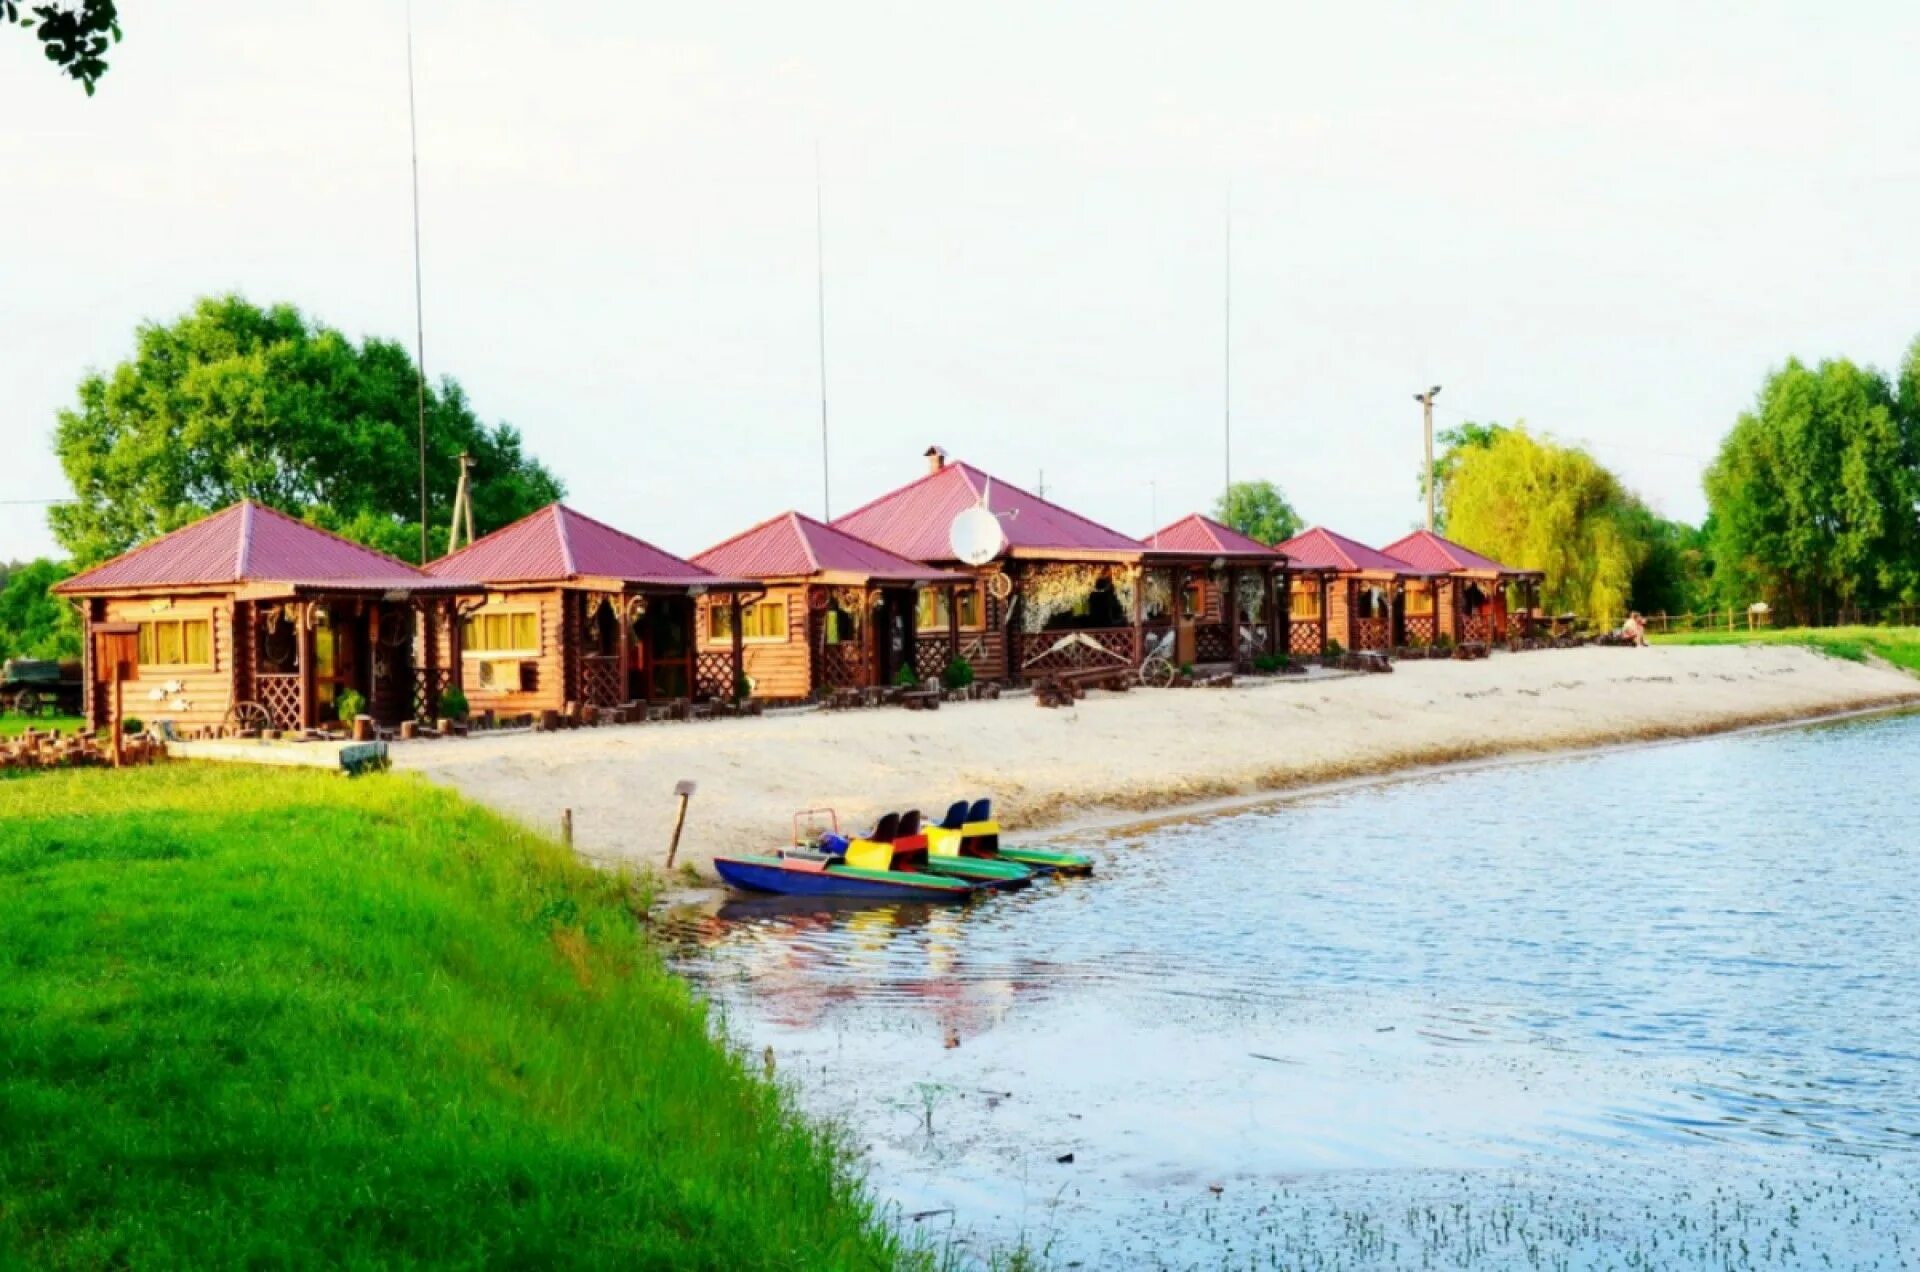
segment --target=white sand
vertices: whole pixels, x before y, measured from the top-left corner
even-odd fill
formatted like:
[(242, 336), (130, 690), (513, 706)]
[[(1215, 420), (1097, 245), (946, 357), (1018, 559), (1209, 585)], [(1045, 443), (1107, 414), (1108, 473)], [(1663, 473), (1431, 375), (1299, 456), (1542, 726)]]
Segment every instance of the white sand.
[(1468, 758), (1672, 737), (1920, 700), (1920, 681), (1890, 668), (1849, 663), (1792, 647), (1589, 648), (1499, 655), (1481, 662), (1401, 662), (1392, 674), (1246, 681), (1234, 689), (1095, 694), (1072, 709), (1041, 710), (1028, 697), (944, 706), (935, 713), (886, 709), (409, 743), (395, 747), (395, 767), (420, 771), (490, 805), (552, 831), (571, 807), (578, 850), (597, 861), (661, 865), (669, 837), (677, 778), (699, 782), (679, 856), (704, 870), (715, 853), (762, 850), (785, 841), (794, 810), (832, 806), (846, 827), (867, 822), (881, 810), (917, 806), (934, 815), (961, 796), (992, 795), (1003, 826), (1036, 829), (1103, 809), (1146, 810)]

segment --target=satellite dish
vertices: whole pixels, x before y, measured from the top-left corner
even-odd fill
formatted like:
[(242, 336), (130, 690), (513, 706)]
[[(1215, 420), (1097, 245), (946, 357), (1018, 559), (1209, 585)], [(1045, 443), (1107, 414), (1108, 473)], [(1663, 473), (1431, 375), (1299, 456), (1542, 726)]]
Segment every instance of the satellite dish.
[(949, 541), (955, 558), (968, 565), (984, 565), (997, 557), (1005, 546), (1005, 539), (998, 520), (985, 505), (975, 505), (964, 510), (955, 517), (950, 526)]

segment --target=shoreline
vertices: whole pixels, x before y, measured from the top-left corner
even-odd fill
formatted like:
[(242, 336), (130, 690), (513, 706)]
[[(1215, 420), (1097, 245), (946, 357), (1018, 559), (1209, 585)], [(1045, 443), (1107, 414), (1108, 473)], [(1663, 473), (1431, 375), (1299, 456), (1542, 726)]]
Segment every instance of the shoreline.
[(664, 869), (677, 780), (699, 782), (676, 865), (690, 862), (708, 880), (712, 856), (764, 850), (786, 840), (794, 809), (836, 808), (843, 829), (856, 827), (886, 809), (916, 807), (936, 817), (951, 799), (989, 794), (1008, 832), (1069, 836), (1174, 817), (1205, 815), (1357, 784), (1840, 718), (1920, 705), (1920, 681), (1906, 673), (1779, 645), (1535, 651), (1470, 662), (1399, 663), (1390, 675), (1247, 680), (1231, 689), (1095, 693), (1074, 707), (1045, 711), (1026, 698), (948, 705), (933, 713), (875, 710), (401, 744), (393, 761), (549, 833), (571, 809), (578, 854), (600, 865)]

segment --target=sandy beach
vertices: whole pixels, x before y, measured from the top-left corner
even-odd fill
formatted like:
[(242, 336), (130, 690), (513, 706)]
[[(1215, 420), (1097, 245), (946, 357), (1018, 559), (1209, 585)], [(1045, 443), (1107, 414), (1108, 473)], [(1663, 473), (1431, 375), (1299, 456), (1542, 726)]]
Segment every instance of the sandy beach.
[(961, 796), (992, 795), (1003, 826), (1034, 831), (1121, 810), (1140, 812), (1496, 755), (1656, 740), (1920, 701), (1920, 681), (1895, 669), (1847, 662), (1798, 648), (1749, 646), (1540, 651), (1469, 662), (1405, 662), (1389, 675), (1324, 675), (1243, 681), (1233, 689), (1096, 693), (1071, 709), (1041, 710), (1029, 698), (947, 705), (932, 714), (893, 709), (785, 714), (756, 719), (618, 727), (398, 745), (394, 766), (421, 772), (505, 813), (557, 831), (562, 809), (572, 809), (577, 850), (595, 861), (660, 867), (670, 838), (676, 780), (699, 782), (678, 858), (709, 874), (713, 854), (764, 849), (784, 842), (794, 810), (833, 807), (845, 825), (861, 825), (886, 808), (938, 809)]

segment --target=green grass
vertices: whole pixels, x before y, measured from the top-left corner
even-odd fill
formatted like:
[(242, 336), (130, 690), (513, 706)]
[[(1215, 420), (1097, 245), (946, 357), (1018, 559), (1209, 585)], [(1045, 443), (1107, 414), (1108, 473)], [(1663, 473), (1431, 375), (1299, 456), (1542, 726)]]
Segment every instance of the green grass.
[(30, 728), (45, 731), (57, 728), (64, 733), (70, 733), (84, 728), (85, 722), (81, 717), (61, 716), (23, 716), (10, 713), (0, 714), (0, 738), (15, 736), (24, 732)]
[(644, 901), (635, 883), (582, 868), (558, 846), (414, 778), (172, 765), (122, 772), (66, 770), (0, 786), (0, 1266), (463, 1265), (873, 1269), (916, 1260), (882, 1222), (835, 1139), (797, 1118), (783, 1095), (710, 1037), (704, 1010), (663, 966), (633, 917)]
[(1920, 673), (1920, 627), (1896, 627), (1850, 626), (1830, 628), (1791, 628), (1728, 632), (1720, 631), (1655, 635), (1650, 638), (1655, 644), (1718, 645), (1759, 643), (1800, 645), (1853, 661), (1864, 661), (1869, 653), (1909, 671)]

